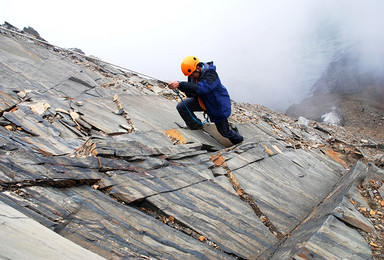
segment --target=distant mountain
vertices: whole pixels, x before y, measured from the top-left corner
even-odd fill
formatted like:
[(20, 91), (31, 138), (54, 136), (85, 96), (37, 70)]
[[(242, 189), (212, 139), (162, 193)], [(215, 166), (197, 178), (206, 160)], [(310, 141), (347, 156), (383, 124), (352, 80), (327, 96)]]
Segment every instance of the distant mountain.
[(367, 68), (362, 65), (361, 57), (358, 51), (353, 48), (346, 50), (337, 52), (334, 57), (318, 81), (313, 85), (312, 90), (313, 94), (341, 94), (356, 93), (360, 92), (365, 88), (369, 86), (379, 86), (384, 87), (384, 72), (376, 69)]
[(340, 51), (335, 54), (333, 59), (329, 64), (322, 75), (312, 87), (312, 91), (313, 95), (305, 99), (298, 104), (291, 105), (286, 111), (286, 115), (298, 118), (302, 116), (308, 119), (347, 126), (362, 128), (369, 128), (379, 132), (383, 132), (384, 116), (384, 72), (377, 68), (370, 67), (363, 65), (362, 59), (360, 54), (354, 47), (347, 50)]

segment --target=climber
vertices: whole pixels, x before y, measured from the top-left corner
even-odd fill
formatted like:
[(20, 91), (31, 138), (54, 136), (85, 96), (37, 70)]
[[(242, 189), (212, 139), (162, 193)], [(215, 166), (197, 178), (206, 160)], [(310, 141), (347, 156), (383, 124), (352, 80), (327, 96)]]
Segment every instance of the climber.
[(192, 56), (186, 56), (181, 63), (181, 69), (184, 75), (188, 77), (188, 82), (182, 81), (183, 82), (173, 81), (167, 84), (170, 89), (183, 91), (188, 98), (183, 100), (177, 106), (178, 111), (188, 127), (193, 130), (202, 129), (202, 122), (197, 118), (193, 112), (202, 111), (206, 112), (209, 117), (211, 122), (215, 123), (218, 132), (224, 137), (228, 138), (233, 144), (237, 144), (243, 142), (243, 136), (229, 127), (228, 118), (231, 113), (231, 104), (230, 97), (226, 88), (221, 83), (216, 70), (216, 66), (211, 62), (204, 63), (199, 61), (198, 57)]

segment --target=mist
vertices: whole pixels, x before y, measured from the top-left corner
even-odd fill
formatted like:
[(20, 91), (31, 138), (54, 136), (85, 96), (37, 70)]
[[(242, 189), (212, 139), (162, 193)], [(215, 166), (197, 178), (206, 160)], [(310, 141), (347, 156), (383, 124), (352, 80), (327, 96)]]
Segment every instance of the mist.
[(282, 112), (290, 105), (298, 102), (309, 95), (311, 88), (324, 71), (336, 52), (353, 46), (360, 58), (362, 68), (377, 73), (383, 73), (384, 65), (384, 0), (340, 0), (336, 1), (324, 0), (284, 0), (269, 1), (265, 0), (215, 1), (155, 1), (151, 0), (135, 1), (111, 1), (104, 3), (93, 1), (77, 1), (69, 0), (62, 6), (53, 6), (51, 1), (7, 1), (1, 4), (0, 18), (20, 28), (30, 26), (37, 30), (48, 42), (66, 48), (78, 47), (88, 55), (92, 55), (114, 64), (163, 80), (185, 80), (180, 69), (181, 60), (188, 55), (195, 55), (203, 61), (214, 61), (222, 83), (228, 88), (232, 100), (263, 105)]
[[(273, 4), (267, 5), (264, 13), (253, 24), (253, 30), (249, 30), (253, 44), (249, 42), (243, 45), (242, 49), (237, 50), (237, 57), (242, 62), (234, 63), (244, 68), (241, 74), (227, 76), (231, 69), (227, 69), (224, 73), (231, 91), (232, 98), (238, 101), (261, 104), (276, 110), (284, 112), (289, 105), (300, 102), (304, 98), (311, 94), (311, 88), (325, 70), (337, 52), (347, 49), (352, 49), (361, 61), (360, 68), (376, 74), (384, 75), (384, 22), (382, 15), (384, 8), (384, 2), (373, 1), (369, 3), (361, 1), (323, 1), (319, 2), (309, 1), (295, 1), (294, 5), (291, 1), (276, 9)], [(264, 28), (260, 28), (260, 24), (264, 24)]]

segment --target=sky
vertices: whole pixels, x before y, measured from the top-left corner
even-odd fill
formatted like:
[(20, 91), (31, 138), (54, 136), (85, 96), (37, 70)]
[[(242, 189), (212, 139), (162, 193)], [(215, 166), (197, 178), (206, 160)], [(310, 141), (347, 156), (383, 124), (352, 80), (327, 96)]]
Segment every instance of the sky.
[(165, 81), (186, 80), (179, 67), (183, 57), (191, 55), (196, 56), (202, 61), (214, 61), (222, 84), (227, 88), (232, 99), (236, 101), (263, 105), (283, 113), (289, 105), (299, 102), (310, 94), (310, 89), (326, 68), (336, 51), (357, 44), (365, 66), (380, 70), (384, 68), (384, 0), (204, 0), (187, 1), (181, 0), (126, 0), (92, 1), (0, 0), (0, 22), (6, 21), (20, 29), (31, 26), (45, 39), (50, 43), (64, 48), (79, 48), (88, 55), (95, 56), (105, 61)]

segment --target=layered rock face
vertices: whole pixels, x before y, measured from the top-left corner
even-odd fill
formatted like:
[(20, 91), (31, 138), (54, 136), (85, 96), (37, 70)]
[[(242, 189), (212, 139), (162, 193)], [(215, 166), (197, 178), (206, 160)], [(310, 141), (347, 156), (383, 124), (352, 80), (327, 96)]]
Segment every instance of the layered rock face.
[[(326, 126), (312, 121), (299, 121), (256, 105), (233, 103), (233, 113), (230, 119), (245, 138), (243, 143), (232, 147), (228, 141), (218, 137), (213, 125), (194, 131), (177, 127), (181, 121), (175, 107), (179, 98), (162, 82), (88, 56), (74, 50), (65, 50), (12, 28), (2, 26), (0, 30), (0, 141), (0, 181), (1, 233), (0, 254), (2, 258), (25, 258), (144, 259), (300, 259), (304, 258), (369, 259), (380, 254), (381, 237), (372, 235), (380, 232), (380, 217), (382, 213), (379, 198), (383, 175), (381, 161), (372, 150), (380, 151), (381, 143), (345, 132), (342, 128)], [(371, 193), (361, 193), (358, 187)], [(376, 214), (365, 215), (372, 209)]]

